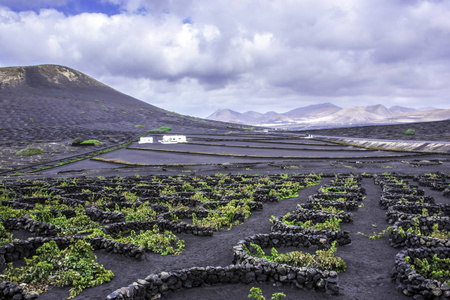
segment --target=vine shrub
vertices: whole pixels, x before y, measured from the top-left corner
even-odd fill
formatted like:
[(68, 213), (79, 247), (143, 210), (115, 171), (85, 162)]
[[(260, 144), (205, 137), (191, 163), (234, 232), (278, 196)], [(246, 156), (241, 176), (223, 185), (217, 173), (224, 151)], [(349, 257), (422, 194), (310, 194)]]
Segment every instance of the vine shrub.
[(192, 220), (194, 225), (201, 226), (210, 227), (214, 229), (214, 230), (218, 230), (223, 227), (228, 226), (237, 225), (240, 223), (239, 220), (235, 220), (236, 214), (242, 213), (247, 219), (251, 214), (250, 207), (246, 204), (240, 205), (236, 205), (236, 201), (234, 200), (226, 205), (220, 206), (215, 210), (208, 213), (208, 216), (202, 219), (198, 219), (195, 213), (192, 214)]
[(15, 219), (20, 218), (27, 214), (28, 213), (26, 210), (22, 209), (18, 209), (12, 208), (8, 206), (0, 206), (0, 219), (4, 219), (15, 218)]
[(147, 202), (137, 207), (134, 204), (130, 207), (125, 207), (121, 209), (116, 209), (116, 211), (120, 211), (121, 212), (125, 215), (126, 221), (144, 221), (155, 220), (158, 216), (157, 212), (150, 207)]
[(32, 216), (35, 220), (55, 225), (56, 228), (60, 230), (62, 235), (73, 235), (81, 233), (95, 229), (101, 227), (98, 223), (93, 221), (87, 216), (83, 207), (79, 206), (75, 211), (77, 216), (70, 218), (68, 218), (60, 212), (55, 216), (50, 210), (43, 211), (39, 214)]
[[(439, 224), (435, 222), (432, 226), (432, 230), (427, 236), (440, 239), (450, 239), (450, 232), (449, 232), (445, 230), (439, 230)], [(418, 217), (414, 218), (414, 225), (406, 230), (406, 234), (407, 233), (426, 236), (422, 232), (420, 228), (420, 225)], [(400, 236), (406, 236), (405, 231), (401, 226), (398, 228)]]
[[(250, 295), (249, 293), (248, 298), (251, 298), (259, 300), (266, 300), (262, 293), (261, 289), (256, 287), (252, 287), (250, 290)], [(286, 296), (284, 293), (280, 292), (279, 293), (275, 293), (271, 296), (270, 300), (279, 300), (283, 297), (287, 297)]]
[(119, 242), (133, 244), (138, 245), (148, 250), (164, 255), (173, 254), (177, 255), (181, 253), (184, 249), (185, 245), (183, 240), (178, 239), (176, 235), (171, 232), (166, 230), (164, 233), (160, 233), (157, 225), (154, 225), (152, 230), (141, 231), (138, 235), (135, 231), (131, 231), (130, 235), (125, 237), (120, 237), (116, 240)]
[[(337, 214), (340, 213), (344, 212), (344, 210), (336, 208), (337, 207), (331, 206), (324, 206), (320, 203), (317, 204), (319, 205), (314, 205), (313, 210), (316, 211), (320, 211)], [(300, 205), (298, 205), (299, 210), (304, 208)]]
[[(314, 223), (310, 220), (304, 222), (298, 221), (294, 219), (290, 221), (290, 213), (288, 213), (282, 218), (282, 222), (288, 225), (298, 226), (302, 228), (308, 229), (319, 230), (327, 230), (336, 231), (340, 230), (340, 224), (342, 220), (338, 218), (334, 217), (331, 218), (321, 223)], [(273, 216), (272, 219), (273, 221)]]
[(264, 250), (257, 244), (250, 243), (250, 246), (257, 252), (254, 255), (245, 245), (245, 249), (249, 255), (267, 259), (267, 260), (296, 267), (311, 267), (329, 271), (344, 272), (346, 269), (346, 262), (341, 258), (335, 256), (336, 248), (336, 241), (334, 241), (329, 249), (315, 251), (315, 254), (305, 253), (298, 251), (294, 251), (283, 254), (281, 254), (274, 248), (271, 249), (271, 255), (265, 255)]
[(450, 258), (445, 258), (441, 259), (435, 253), (430, 262), (427, 258), (421, 259), (416, 257), (412, 262), (409, 256), (405, 257), (405, 262), (411, 265), (411, 268), (426, 278), (429, 279), (437, 280), (450, 286)]
[(49, 287), (49, 285), (66, 286), (74, 286), (70, 290), (69, 299), (73, 298), (89, 287), (93, 287), (110, 281), (114, 276), (113, 272), (105, 269), (102, 265), (96, 262), (97, 258), (94, 254), (92, 246), (85, 241), (79, 240), (61, 251), (54, 240), (44, 244), (36, 250), (37, 255), (30, 259), (24, 258), (26, 265), (19, 268), (14, 268), (10, 262), (1, 276), (16, 284), (26, 283), (20, 286), (26, 291), (35, 291), (39, 293), (45, 292)]
[(42, 149), (34, 147), (29, 147), (16, 152), (15, 155), (18, 156), (27, 156), (38, 155), (44, 153), (44, 151)]
[(13, 234), (7, 231), (4, 226), (3, 223), (0, 222), (0, 246), (10, 243), (12, 240), (12, 238)]

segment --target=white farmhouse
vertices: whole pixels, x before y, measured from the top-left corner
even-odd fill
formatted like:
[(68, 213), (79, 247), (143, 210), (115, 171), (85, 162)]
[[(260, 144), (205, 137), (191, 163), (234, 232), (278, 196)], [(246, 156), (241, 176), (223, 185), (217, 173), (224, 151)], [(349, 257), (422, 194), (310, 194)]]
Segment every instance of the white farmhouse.
[(153, 137), (141, 137), (138, 143), (140, 144), (149, 143), (153, 143)]
[(183, 143), (187, 143), (186, 136), (182, 135), (164, 135), (161, 141), (159, 141), (160, 143), (165, 144), (170, 144)]

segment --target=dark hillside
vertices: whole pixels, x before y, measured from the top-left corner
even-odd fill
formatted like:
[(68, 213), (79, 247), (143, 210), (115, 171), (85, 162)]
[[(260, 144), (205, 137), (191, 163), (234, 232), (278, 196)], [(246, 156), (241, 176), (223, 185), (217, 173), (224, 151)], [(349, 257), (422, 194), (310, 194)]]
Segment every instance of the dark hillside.
[(42, 66), (0, 68), (0, 126), (2, 133), (1, 142), (16, 141), (51, 140), (61, 140), (88, 135), (93, 135), (117, 132), (118, 136), (125, 135), (135, 135), (160, 126), (169, 126), (175, 131), (200, 131), (213, 128), (226, 128), (226, 124), (212, 121), (203, 121), (197, 118), (181, 116), (175, 113), (169, 112), (119, 92), (99, 82), (88, 76), (67, 67), (52, 65), (40, 65)]
[[(51, 65), (40, 65), (40, 66), (0, 68), (0, 143), (1, 147), (0, 158), (0, 170), (16, 170), (37, 163), (41, 163), (98, 150), (93, 147), (72, 147), (72, 140), (76, 138), (83, 140), (99, 140), (104, 148), (116, 147), (146, 134), (151, 129), (157, 129), (162, 126), (171, 127), (170, 133), (182, 134), (228, 132), (230, 124), (186, 116), (164, 110), (119, 92), (78, 71), (63, 66)], [(44, 154), (29, 156), (15, 156), (16, 152), (29, 147), (42, 149)], [(239, 126), (233, 126), (233, 130), (239, 130)]]

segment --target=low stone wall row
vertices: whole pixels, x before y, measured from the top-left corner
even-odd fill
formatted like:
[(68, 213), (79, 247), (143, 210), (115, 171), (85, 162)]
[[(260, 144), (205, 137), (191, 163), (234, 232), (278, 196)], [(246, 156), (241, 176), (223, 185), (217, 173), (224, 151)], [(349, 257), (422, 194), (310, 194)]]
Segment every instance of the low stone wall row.
[[(241, 201), (237, 201), (236, 203), (235, 201), (235, 206), (243, 206), (244, 204), (248, 205), (251, 211), (262, 209), (263, 209), (263, 203), (258, 201), (246, 201), (248, 202)], [(200, 208), (209, 209), (214, 209), (219, 206), (224, 206), (231, 202), (229, 201), (218, 201), (216, 202), (211, 202), (203, 203), (199, 206)]]
[[(335, 201), (331, 200), (323, 199), (316, 195), (312, 195), (314, 196), (309, 196), (307, 205), (308, 204), (312, 205), (333, 206), (338, 209), (349, 211), (354, 211), (358, 210), (360, 203), (361, 202), (355, 201)], [(301, 205), (305, 207), (307, 206), (303, 205)]]
[(320, 190), (314, 195), (312, 195), (307, 198), (312, 198), (316, 197), (327, 200), (344, 199), (344, 201), (362, 201), (364, 198), (364, 194), (360, 193), (355, 193), (345, 192), (347, 193), (321, 192)]
[(414, 175), (412, 174), (401, 174), (394, 172), (387, 175), (379, 174), (374, 174), (373, 177), (375, 184), (381, 185), (379, 184), (382, 182), (386, 183), (390, 182), (395, 183), (395, 182), (396, 181), (391, 178), (395, 176), (396, 180), (403, 180), (403, 183), (408, 184), (410, 183), (406, 180), (409, 179), (414, 179)]
[(420, 189), (395, 187), (395, 188), (388, 187), (384, 187), (382, 191), (384, 193), (388, 193), (400, 195), (407, 195), (418, 196), (422, 196), (424, 195), (424, 191)]
[(161, 219), (150, 221), (147, 222), (141, 221), (122, 222), (109, 225), (105, 226), (103, 229), (104, 232), (113, 236), (117, 235), (119, 232), (132, 230), (136, 231), (145, 230), (152, 230), (155, 224), (159, 227), (160, 231), (169, 230), (175, 233), (184, 233), (191, 234), (199, 236), (212, 236), (214, 231), (212, 228), (208, 227), (194, 225), (183, 222), (177, 222)]
[(330, 241), (336, 241), (340, 245), (345, 245), (351, 243), (351, 239), (348, 231), (339, 231), (321, 230), (317, 230), (305, 228), (298, 226), (288, 225), (282, 222), (281, 218), (277, 217), (273, 218), (272, 232), (291, 233), (307, 235), (320, 236), (326, 237)]
[(336, 272), (328, 272), (327, 276), (316, 269), (308, 268), (296, 268), (265, 261), (257, 265), (253, 265), (249, 264), (245, 265), (240, 264), (223, 267), (196, 267), (178, 270), (171, 272), (163, 272), (156, 274), (150, 274), (144, 279), (140, 279), (134, 282), (127, 287), (123, 287), (113, 292), (107, 296), (106, 300), (112, 300), (135, 299), (133, 300), (155, 299), (163, 297), (169, 293), (177, 290), (226, 284), (237, 284), (242, 283), (249, 284), (257, 282), (269, 282), (295, 286), (299, 288), (306, 288), (327, 291), (333, 294), (338, 294), (339, 290), (337, 283), (337, 276)]
[[(211, 211), (203, 209), (187, 209), (189, 210), (184, 210), (170, 211), (166, 213), (162, 214), (158, 217), (169, 221), (172, 216), (175, 216), (180, 219), (192, 219), (192, 215), (195, 214), (198, 219), (206, 218), (209, 215)], [(245, 214), (240, 212), (236, 212), (234, 216), (232, 221), (236, 221), (243, 222), (245, 221)], [(215, 211), (220, 215), (224, 213), (221, 211)]]
[(14, 230), (25, 230), (29, 232), (34, 233), (38, 236), (56, 236), (60, 232), (54, 225), (42, 222), (36, 221), (29, 216), (28, 214), (23, 217), (18, 219), (6, 219), (0, 220), (5, 228), (9, 231)]
[(437, 280), (428, 279), (423, 276), (411, 268), (411, 265), (405, 262), (405, 258), (409, 256), (411, 262), (416, 258), (424, 259), (423, 258), (431, 259), (436, 254), (441, 258), (450, 258), (450, 248), (446, 247), (437, 248), (429, 249), (425, 248), (415, 249), (407, 249), (400, 252), (396, 255), (395, 264), (392, 270), (391, 275), (392, 279), (397, 285), (397, 290), (407, 296), (416, 296), (415, 299), (435, 299), (450, 298), (450, 286)]
[(67, 198), (71, 199), (73, 198), (82, 203), (89, 201), (94, 202), (100, 200), (106, 200), (112, 202), (126, 202), (126, 199), (124, 195), (109, 194), (91, 193), (74, 193), (72, 194), (65, 194), (63, 198)]
[[(347, 193), (366, 195), (366, 191), (364, 188), (360, 187), (348, 187), (344, 186), (341, 182), (333, 182), (329, 185), (325, 185), (327, 184), (322, 185), (322, 188), (332, 187), (338, 189), (338, 190)], [(320, 193), (321, 193), (320, 189), (319, 192)]]
[(450, 188), (446, 188), (443, 192), (443, 194), (445, 197), (450, 198)]
[[(101, 205), (101, 209), (104, 210), (108, 209), (111, 210), (115, 210), (117, 206), (119, 209), (126, 208), (136, 207), (137, 208), (146, 202), (145, 199), (140, 199), (136, 201), (131, 203), (127, 202), (105, 203)], [(149, 206), (158, 213), (164, 213), (169, 211), (169, 210), (168, 206), (161, 204), (156, 204), (146, 203), (148, 204), (145, 204)]]
[(407, 220), (412, 220), (417, 217), (419, 218), (424, 215), (421, 214), (425, 212), (430, 216), (450, 217), (450, 204), (437, 204), (415, 203), (409, 203), (405, 205), (394, 205), (389, 207), (386, 214), (388, 223), (392, 224), (398, 221)]
[(32, 300), (38, 298), (39, 294), (35, 292), (28, 292), (28, 293), (24, 291), (18, 285), (11, 283), (13, 282), (2, 280), (4, 279), (0, 279), (0, 295), (1, 299), (8, 300)]
[(23, 259), (25, 257), (30, 257), (36, 254), (36, 249), (43, 245), (45, 242), (55, 241), (59, 248), (65, 248), (74, 241), (83, 240), (91, 244), (94, 250), (105, 249), (106, 251), (140, 259), (141, 259), (145, 252), (143, 248), (137, 245), (134, 245), (122, 243), (99, 236), (91, 238), (86, 238), (82, 236), (73, 236), (71, 237), (40, 237), (30, 238), (26, 240), (12, 241), (14, 242), (1, 246), (0, 247), (0, 265), (11, 262)]
[(25, 209), (29, 210), (34, 208), (34, 205), (26, 203), (18, 202), (14, 200), (2, 200), (1, 203), (2, 206), (8, 206), (15, 209)]
[(237, 245), (233, 247), (234, 258), (232, 263), (248, 264), (250, 261), (258, 263), (264, 259), (259, 260), (245, 252), (245, 247), (249, 248), (251, 243), (259, 245), (262, 248), (270, 248), (274, 247), (281, 248), (296, 247), (294, 248), (304, 247), (308, 247), (315, 245), (321, 249), (330, 248), (332, 240), (331, 242), (325, 235), (318, 235), (298, 233), (293, 233), (274, 232), (267, 234), (256, 234), (239, 241)]
[(88, 206), (85, 210), (87, 216), (92, 220), (101, 224), (107, 224), (121, 222), (125, 222), (125, 216), (123, 213), (119, 212), (114, 212), (101, 210), (93, 206), (89, 207)]
[[(93, 221), (102, 224), (114, 223), (119, 222), (124, 222), (125, 218), (124, 214), (120, 212), (113, 212), (100, 210), (93, 206), (85, 208), (85, 212), (88, 217)], [(73, 218), (77, 216), (76, 210), (66, 209), (62, 210), (54, 209), (49, 211), (52, 215), (56, 217), (60, 214), (68, 219)], [(38, 216), (42, 213), (36, 211), (35, 215)]]
[(419, 186), (423, 186), (431, 188), (432, 190), (443, 191), (447, 188), (449, 184), (444, 180), (446, 179), (427, 179), (423, 178), (418, 181)]
[(429, 196), (416, 196), (412, 195), (394, 194), (388, 194), (386, 193), (382, 195), (380, 199), (379, 204), (382, 209), (386, 209), (390, 206), (397, 205), (409, 204), (414, 203), (422, 203), (435, 204), (435, 200), (433, 197)]
[(405, 232), (414, 226), (414, 220), (407, 220), (396, 222), (392, 227), (389, 238), (391, 245), (396, 248), (401, 247), (415, 248), (422, 247), (450, 247), (450, 239), (442, 239), (426, 236), (432, 232), (432, 227), (435, 223), (439, 224), (439, 230), (450, 231), (450, 222), (448, 218), (430, 217), (420, 217), (418, 222), (422, 236), (414, 233)]
[(406, 187), (409, 189), (418, 189), (418, 186), (416, 185), (412, 185), (407, 181), (399, 180), (402, 182), (400, 183), (399, 183), (395, 181), (391, 181), (387, 180), (389, 181), (379, 181), (379, 185), (380, 185), (382, 189), (402, 189)]
[(197, 207), (203, 204), (203, 202), (199, 200), (185, 197), (174, 197), (166, 196), (164, 197), (159, 197), (145, 198), (145, 201), (149, 202), (151, 204), (166, 203), (170, 204), (174, 206), (181, 205), (189, 207)]
[(348, 212), (331, 213), (329, 212), (318, 210), (313, 210), (305, 208), (297, 208), (295, 212), (290, 214), (290, 215), (287, 219), (289, 222), (295, 219), (298, 221), (304, 222), (309, 220), (313, 223), (322, 223), (330, 219), (334, 218), (341, 219), (341, 223), (349, 223), (353, 222), (353, 214)]

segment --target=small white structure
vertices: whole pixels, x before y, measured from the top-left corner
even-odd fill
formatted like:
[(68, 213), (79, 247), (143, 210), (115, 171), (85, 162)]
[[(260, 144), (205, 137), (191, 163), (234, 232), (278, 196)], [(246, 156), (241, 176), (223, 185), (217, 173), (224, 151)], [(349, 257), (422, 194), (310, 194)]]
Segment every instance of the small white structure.
[(140, 144), (149, 143), (153, 143), (153, 137), (141, 137), (138, 143)]
[(182, 135), (164, 135), (161, 141), (159, 141), (160, 143), (165, 144), (170, 144), (183, 143), (187, 143), (186, 136)]

